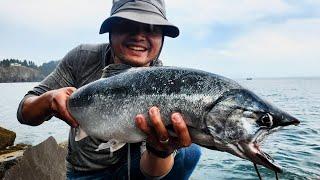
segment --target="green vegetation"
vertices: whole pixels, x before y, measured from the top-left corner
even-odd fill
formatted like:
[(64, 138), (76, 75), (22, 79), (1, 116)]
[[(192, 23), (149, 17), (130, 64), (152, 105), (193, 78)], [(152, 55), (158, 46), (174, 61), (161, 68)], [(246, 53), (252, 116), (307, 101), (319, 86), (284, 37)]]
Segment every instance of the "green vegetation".
[(55, 68), (58, 65), (59, 61), (51, 61), (47, 63), (43, 63), (42, 65), (38, 66), (32, 61), (13, 59), (3, 59), (0, 63), (0, 83), (7, 82), (25, 82), (36, 81), (40, 81), (45, 77), (51, 73)]
[(15, 65), (20, 64), (22, 66), (28, 67), (36, 69), (37, 67), (34, 62), (25, 60), (22, 61), (17, 59), (2, 59), (4, 60), (0, 61), (0, 66), (4, 67), (8, 67), (12, 65)]
[(51, 61), (47, 63), (43, 63), (41, 66), (39, 66), (40, 73), (45, 76), (49, 75), (56, 67), (60, 61)]
[(0, 61), (0, 67), (4, 67), (17, 66), (22, 66), (30, 68), (37, 70), (39, 70), (41, 75), (46, 76), (52, 72), (55, 68), (58, 65), (59, 61), (50, 61), (47, 63), (43, 63), (42, 65), (38, 66), (32, 61), (23, 60), (13, 59), (2, 59), (4, 60)]

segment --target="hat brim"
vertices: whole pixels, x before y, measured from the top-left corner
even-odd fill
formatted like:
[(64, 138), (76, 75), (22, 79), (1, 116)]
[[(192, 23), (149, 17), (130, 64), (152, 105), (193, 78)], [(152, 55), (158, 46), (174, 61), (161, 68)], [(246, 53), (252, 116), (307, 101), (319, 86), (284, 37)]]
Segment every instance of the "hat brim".
[(136, 9), (135, 11), (129, 10), (123, 10), (114, 14), (105, 20), (102, 24), (99, 33), (101, 34), (112, 31), (111, 30), (111, 29), (113, 22), (117, 21), (120, 19), (125, 19), (141, 23), (162, 26), (163, 28), (163, 35), (166, 36), (174, 38), (178, 36), (179, 34), (179, 29), (161, 16), (155, 13), (150, 12), (146, 11), (139, 11), (139, 13), (137, 13)]

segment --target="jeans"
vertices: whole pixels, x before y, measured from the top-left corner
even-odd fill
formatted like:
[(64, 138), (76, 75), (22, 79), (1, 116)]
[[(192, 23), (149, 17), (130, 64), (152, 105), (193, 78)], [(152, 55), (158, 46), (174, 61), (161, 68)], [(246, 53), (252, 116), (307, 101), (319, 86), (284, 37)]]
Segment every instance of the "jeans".
[[(175, 157), (174, 165), (172, 169), (163, 179), (173, 179), (177, 180), (184, 179), (188, 179), (191, 175), (197, 164), (199, 160), (201, 155), (201, 151), (199, 146), (193, 143), (190, 147), (184, 148), (179, 149)], [(124, 179), (128, 179), (128, 174), (127, 163), (125, 163), (116, 170), (115, 171), (105, 170), (98, 171), (94, 172), (67, 171), (67, 180), (95, 180)], [(135, 152), (139, 154), (131, 158), (131, 164), (130, 179), (146, 179), (140, 171), (140, 152)]]

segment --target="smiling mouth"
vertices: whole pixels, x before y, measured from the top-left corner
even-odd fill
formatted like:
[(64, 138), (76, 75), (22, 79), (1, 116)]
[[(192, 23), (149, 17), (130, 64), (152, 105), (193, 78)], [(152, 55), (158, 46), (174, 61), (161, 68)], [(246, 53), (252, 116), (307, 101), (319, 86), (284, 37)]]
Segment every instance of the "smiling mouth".
[(128, 48), (135, 51), (146, 51), (147, 49), (147, 48), (140, 46), (128, 45), (127, 48)]
[(128, 41), (124, 43), (124, 46), (131, 50), (136, 51), (143, 52), (148, 50), (149, 48), (149, 46), (147, 42), (140, 42), (132, 41)]

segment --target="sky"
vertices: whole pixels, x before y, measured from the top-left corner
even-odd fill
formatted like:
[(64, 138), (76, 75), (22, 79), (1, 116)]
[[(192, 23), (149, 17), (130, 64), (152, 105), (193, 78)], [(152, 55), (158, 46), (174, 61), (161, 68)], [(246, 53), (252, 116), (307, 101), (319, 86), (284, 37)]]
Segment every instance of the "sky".
[[(200, 69), (233, 78), (260, 77), (301, 77), (320, 76), (320, 0), (201, 0), (197, 1), (187, 0), (166, 0), (167, 10), (167, 16), (170, 22), (178, 26), (180, 30), (180, 36), (176, 38), (165, 38), (165, 44), (160, 57), (165, 65), (186, 67)], [(70, 50), (80, 44), (87, 43), (104, 43), (108, 41), (108, 34), (99, 35), (100, 24), (109, 16), (112, 0), (6, 0), (0, 0), (0, 59), (13, 58), (31, 60), (40, 65), (44, 62), (61, 59)]]

